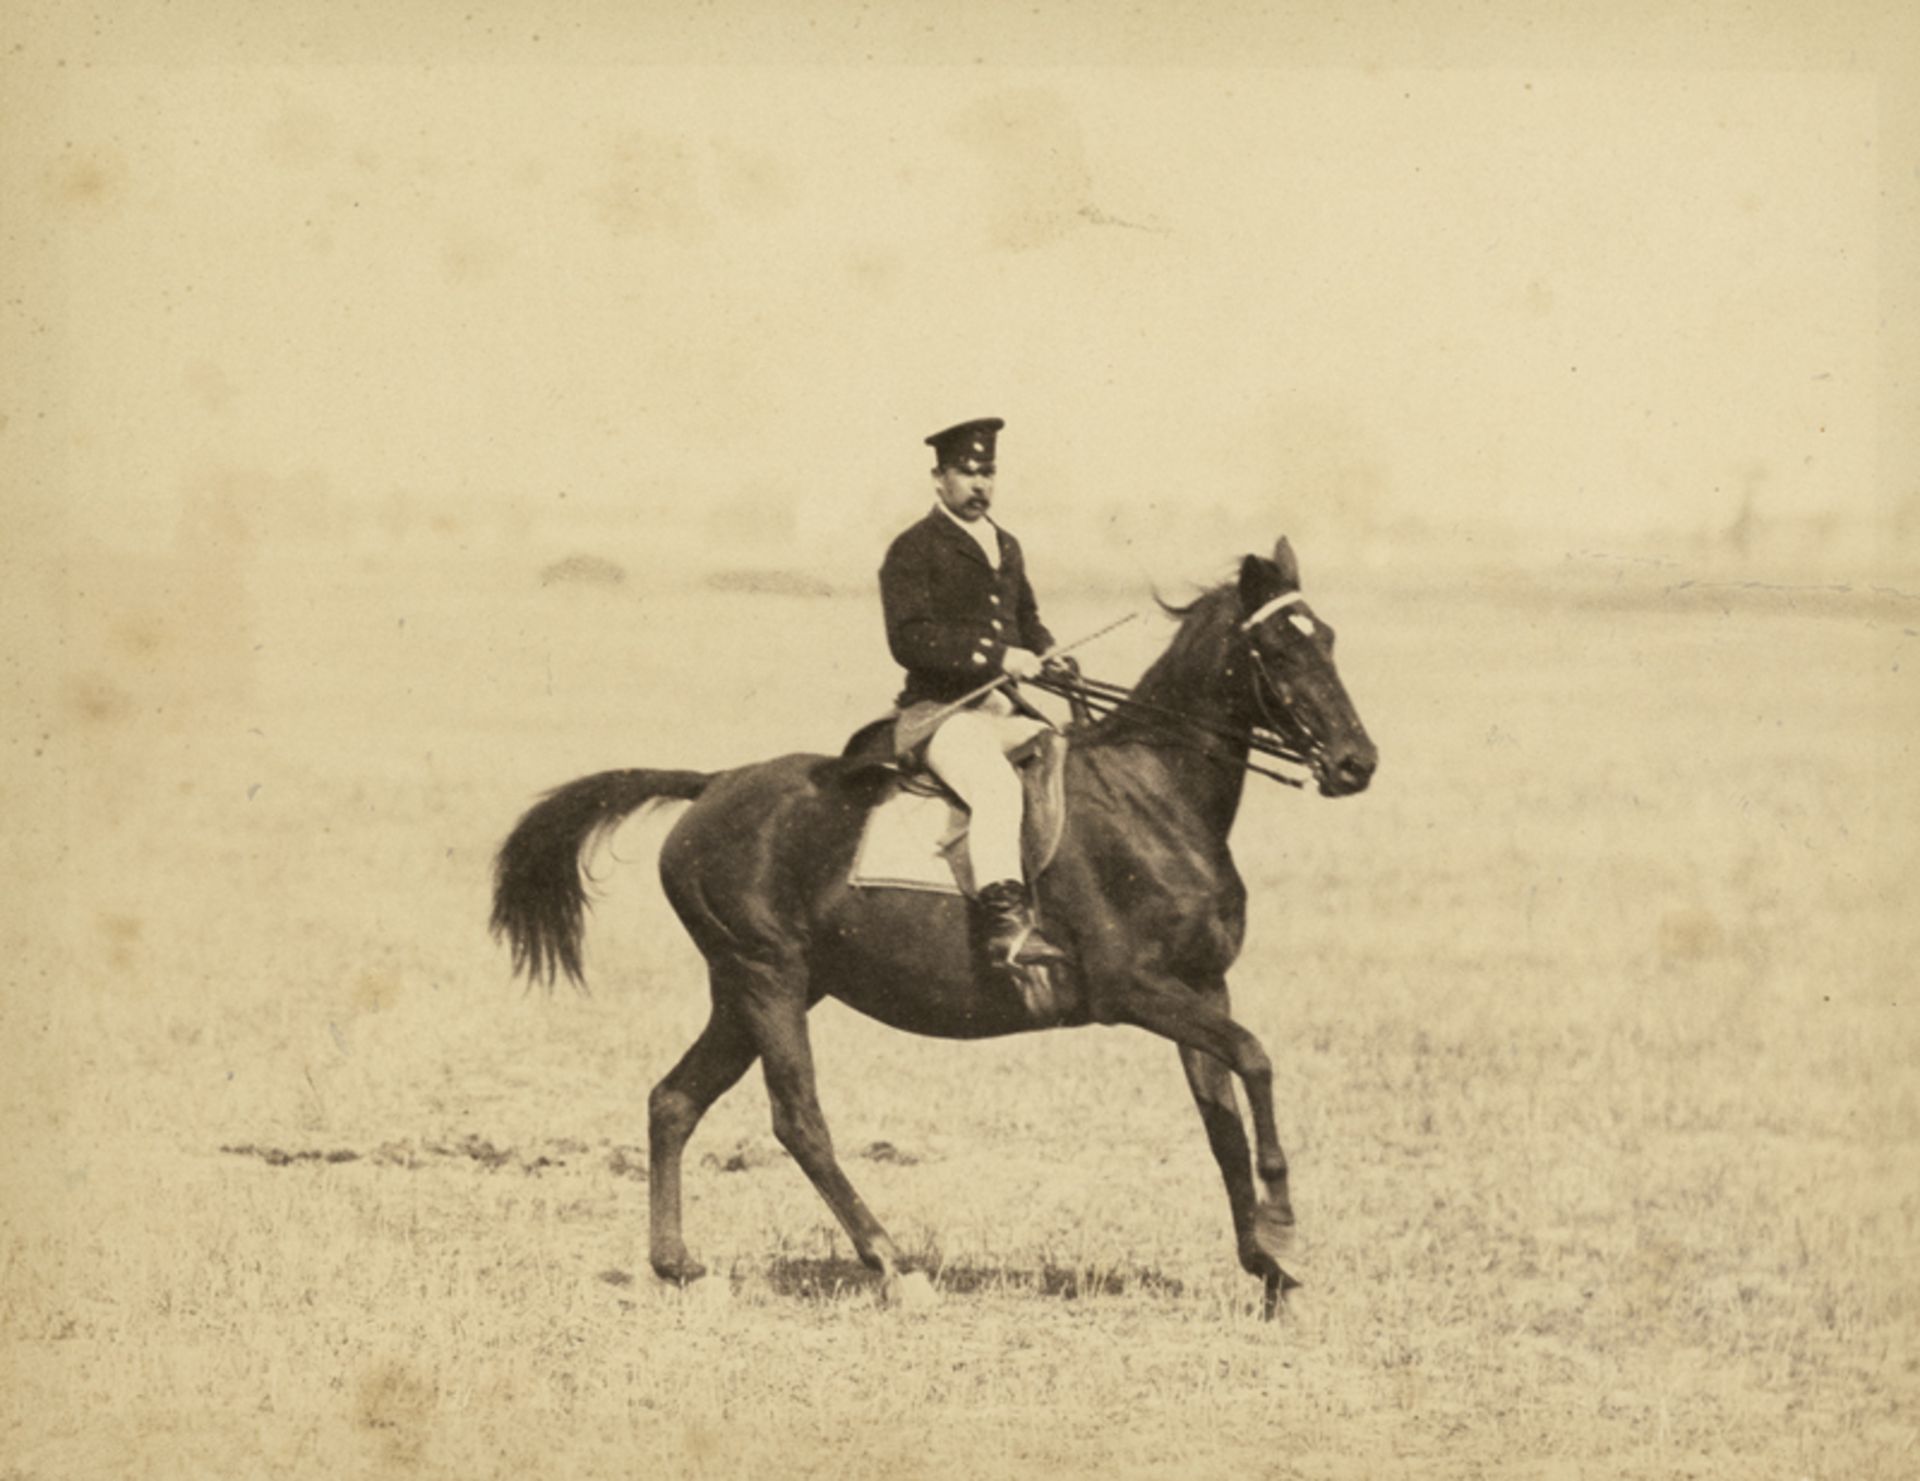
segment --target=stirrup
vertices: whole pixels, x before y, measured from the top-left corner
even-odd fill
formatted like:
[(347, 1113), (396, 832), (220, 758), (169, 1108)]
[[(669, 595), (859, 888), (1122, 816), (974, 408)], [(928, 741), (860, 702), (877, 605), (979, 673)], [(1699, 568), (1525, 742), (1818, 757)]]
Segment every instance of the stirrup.
[(996, 955), (996, 964), (1007, 968), (1051, 965), (1069, 960), (1069, 954), (1047, 937), (1037, 923), (1029, 923), (1010, 945), (1006, 962), (999, 962)]
[(981, 889), (976, 903), (983, 915), (987, 933), (988, 959), (1000, 970), (1011, 970), (1021, 966), (1037, 966), (1067, 960), (1067, 954), (1041, 932), (1036, 922), (1032, 890), (1021, 881), (1008, 879), (994, 882)]

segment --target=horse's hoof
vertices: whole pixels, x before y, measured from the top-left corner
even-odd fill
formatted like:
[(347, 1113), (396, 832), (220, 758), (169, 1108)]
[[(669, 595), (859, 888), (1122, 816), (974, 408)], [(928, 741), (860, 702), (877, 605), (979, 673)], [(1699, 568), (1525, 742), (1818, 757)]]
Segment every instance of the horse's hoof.
[(884, 1304), (906, 1311), (925, 1311), (937, 1306), (939, 1299), (937, 1291), (926, 1273), (918, 1271), (894, 1272), (882, 1282), (881, 1297)]
[(689, 1286), (702, 1279), (708, 1273), (705, 1265), (690, 1256), (683, 1255), (677, 1258), (656, 1259), (651, 1262), (654, 1272), (662, 1281), (681, 1287)]
[(1256, 1212), (1253, 1231), (1253, 1243), (1263, 1254), (1275, 1260), (1297, 1248), (1298, 1240), (1297, 1228), (1290, 1210), (1278, 1208), (1272, 1203), (1264, 1203)]

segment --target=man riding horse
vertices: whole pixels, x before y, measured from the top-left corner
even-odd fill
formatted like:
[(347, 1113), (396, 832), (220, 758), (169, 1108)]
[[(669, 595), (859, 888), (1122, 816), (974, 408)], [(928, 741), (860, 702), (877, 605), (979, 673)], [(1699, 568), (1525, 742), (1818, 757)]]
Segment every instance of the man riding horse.
[[(1002, 970), (1060, 960), (1065, 954), (1039, 931), (1021, 853), (1023, 790), (1011, 759), (1050, 724), (1017, 698), (1012, 681), (1031, 679), (1065, 661), (1048, 658), (1055, 641), (1041, 621), (1018, 540), (988, 516), (995, 492), (995, 448), (1004, 420), (993, 418), (962, 422), (924, 439), (935, 451), (933, 509), (893, 540), (879, 573), (888, 647), (907, 673), (896, 731), (907, 757), (920, 759), (970, 810), (968, 844), (989, 961)], [(953, 707), (997, 675), (1009, 680), (957, 709)]]
[[(860, 887), (849, 876), (867, 813), (844, 759), (799, 752), (718, 772), (624, 767), (555, 787), (522, 816), (496, 857), (492, 928), (510, 942), (515, 967), (537, 980), (584, 979), (583, 930), (589, 901), (581, 860), (622, 818), (668, 801), (689, 804), (660, 847), (660, 877), (666, 896), (708, 965), (709, 1021), (649, 1096), (649, 1260), (660, 1278), (684, 1284), (706, 1273), (683, 1238), (681, 1190), (685, 1145), (711, 1105), (759, 1061), (776, 1137), (812, 1182), (886, 1292), (905, 1301), (932, 1290), (863, 1201), (836, 1156), (817, 1090), (807, 1014), (827, 996), (896, 1029), (961, 1040), (1092, 1023), (1130, 1024), (1174, 1043), (1226, 1187), (1241, 1266), (1265, 1282), (1264, 1311), (1273, 1314), (1292, 1278), (1280, 1263), (1295, 1222), (1275, 1112), (1272, 1062), (1258, 1039), (1234, 1019), (1227, 979), (1245, 938), (1247, 892), (1229, 845), (1253, 749), (1291, 756), (1331, 799), (1366, 791), (1378, 757), (1333, 664), (1334, 631), (1307, 603), (1292, 545), (1284, 539), (1182, 608), (1170, 645), (1065, 756), (1068, 827), (1040, 884), (1051, 928), (1073, 955), (1045, 975), (1061, 979), (1062, 996), (1045, 1012), (974, 965), (965, 906), (946, 893)], [(943, 508), (975, 506), (956, 522), (939, 510), (896, 543), (883, 584), (895, 649), (909, 665), (909, 698), (940, 711), (997, 677), (1037, 671), (1048, 648), (1014, 542), (990, 524), (993, 552), (965, 553), (990, 497), (991, 439), (961, 428), (935, 474)], [(940, 734), (991, 736), (974, 768), (988, 786), (1007, 768), (998, 738), (1010, 717), (997, 706), (965, 709)], [(991, 884), (1014, 883), (1020, 857), (996, 823), (975, 784), (977, 851)], [(1252, 1120), (1252, 1145), (1235, 1096), (1237, 1080)]]

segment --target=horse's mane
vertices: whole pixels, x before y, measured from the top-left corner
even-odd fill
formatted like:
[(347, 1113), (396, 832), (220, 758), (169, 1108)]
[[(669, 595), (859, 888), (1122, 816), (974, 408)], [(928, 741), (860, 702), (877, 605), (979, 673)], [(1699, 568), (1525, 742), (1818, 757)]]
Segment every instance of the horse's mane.
[[(1238, 610), (1234, 584), (1224, 581), (1183, 604), (1172, 603), (1155, 593), (1155, 600), (1161, 611), (1180, 624), (1167, 648), (1147, 669), (1133, 689), (1134, 697), (1158, 707), (1189, 711), (1199, 708), (1220, 667), (1222, 639)], [(1080, 748), (1119, 744), (1165, 733), (1167, 720), (1141, 708), (1124, 703), (1084, 732), (1075, 735), (1074, 744)]]

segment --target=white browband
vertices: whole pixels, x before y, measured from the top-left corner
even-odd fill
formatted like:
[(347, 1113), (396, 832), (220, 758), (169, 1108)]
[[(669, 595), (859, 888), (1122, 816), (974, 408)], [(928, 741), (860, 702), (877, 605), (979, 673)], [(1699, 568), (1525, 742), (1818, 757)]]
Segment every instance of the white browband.
[(1302, 593), (1296, 590), (1284, 593), (1270, 600), (1245, 619), (1240, 626), (1242, 631), (1249, 631), (1258, 626), (1269, 617), (1286, 606), (1301, 599)]

